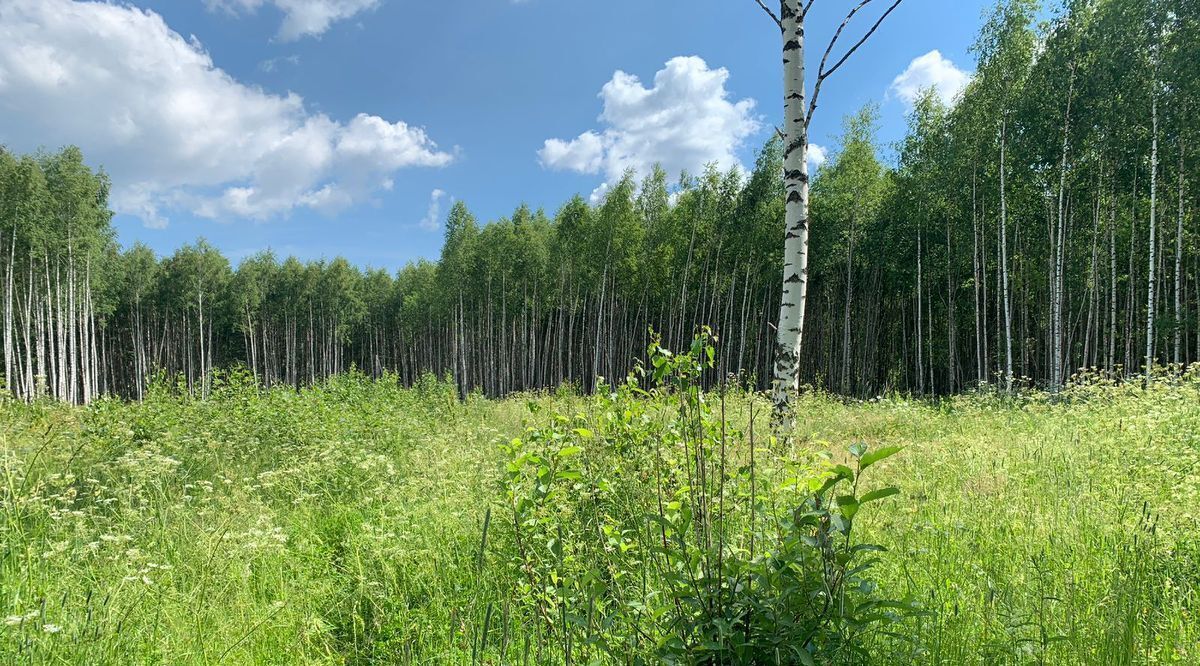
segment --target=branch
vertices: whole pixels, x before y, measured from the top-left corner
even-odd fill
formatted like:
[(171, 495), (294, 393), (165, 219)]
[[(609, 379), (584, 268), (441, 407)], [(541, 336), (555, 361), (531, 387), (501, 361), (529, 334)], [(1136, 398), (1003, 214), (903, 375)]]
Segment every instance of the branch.
[(862, 44), (866, 42), (888, 16), (894, 10), (901, 4), (902, 0), (896, 0), (880, 17), (856, 44), (831, 68), (827, 71), (818, 73), (822, 78), (833, 74)]
[(816, 0), (809, 0), (805, 5), (801, 14), (801, 19), (806, 18), (807, 14), (811, 8), (815, 1)]
[(782, 31), (783, 27), (780, 19), (764, 2), (764, 0), (754, 0), (758, 5), (773, 21), (780, 29)]
[(859, 4), (849, 12), (833, 36), (822, 58), (819, 68), (813, 94), (806, 117), (806, 127), (816, 108), (821, 87), (825, 79), (837, 71), (871, 36), (888, 16), (901, 4), (902, 0), (895, 0), (863, 36), (830, 68), (826, 70), (826, 65), (831, 54), (843, 31), (855, 14), (874, 0), (862, 0)]
[[(848, 13), (837, 29), (829, 42), (821, 60), (812, 98), (806, 116), (806, 126), (816, 108), (819, 95), (824, 79), (827, 78), (826, 67), (828, 60), (840, 37), (845, 28), (855, 15), (873, 0), (861, 0), (861, 2)], [(856, 44), (834, 67), (834, 71), (844, 62), (857, 46)], [(860, 40), (859, 44), (866, 40), (864, 36), (864, 40)]]

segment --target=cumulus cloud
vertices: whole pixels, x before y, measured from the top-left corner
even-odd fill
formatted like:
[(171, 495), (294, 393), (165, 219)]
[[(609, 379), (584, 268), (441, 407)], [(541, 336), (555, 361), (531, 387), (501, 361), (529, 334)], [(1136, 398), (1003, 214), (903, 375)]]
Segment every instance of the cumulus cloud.
[(571, 141), (565, 141), (558, 139), (550, 139), (545, 141), (543, 148), (539, 153), (539, 157), (544, 165), (557, 169), (574, 171), (591, 174), (598, 173), (604, 165), (606, 149), (604, 137), (592, 131), (588, 131)]
[(373, 9), (379, 5), (381, 0), (204, 0), (207, 7), (211, 10), (222, 10), (235, 15), (254, 12), (264, 5), (272, 5), (283, 13), (283, 20), (277, 36), (281, 41), (293, 41), (306, 36), (320, 36), (335, 22), (347, 19), (361, 12)]
[(431, 193), (430, 200), (426, 216), (421, 221), (418, 226), (428, 231), (434, 231), (441, 227), (441, 202), (447, 193), (440, 189), (434, 189)]
[(933, 88), (945, 104), (950, 105), (972, 78), (971, 74), (956, 67), (953, 62), (943, 56), (939, 51), (935, 49), (912, 60), (904, 71), (894, 79), (888, 90), (888, 94), (897, 96), (909, 104), (913, 104), (923, 90)]
[(421, 128), (363, 113), (344, 123), (308, 111), (299, 95), (276, 95), (238, 82), (215, 65), (200, 45), (173, 32), (158, 14), (129, 6), (66, 0), (5, 0), (0, 7), (0, 142), (16, 150), (33, 150), (42, 145), (79, 144), (90, 161), (102, 165), (114, 180), (113, 205), (120, 212), (138, 216), (150, 226), (166, 225), (165, 210), (186, 210), (201, 216), (265, 219), (303, 207), (331, 213), (370, 198), (377, 189), (390, 187), (392, 173), (404, 167), (447, 165), (453, 156), (439, 149)]
[(597, 205), (603, 202), (611, 189), (609, 182), (602, 182), (595, 188), (594, 188), (589, 197), (589, 202), (593, 205)]
[(808, 160), (813, 167), (818, 167), (824, 163), (827, 159), (827, 149), (823, 146), (814, 143), (810, 143), (808, 147)]
[[(645, 175), (658, 162), (670, 175), (686, 170), (697, 174), (706, 164), (714, 163), (721, 169), (742, 166), (734, 153), (745, 139), (757, 131), (761, 125), (753, 114), (755, 103), (751, 98), (733, 102), (725, 88), (730, 73), (724, 68), (711, 69), (702, 58), (694, 57), (674, 57), (655, 75), (653, 86), (648, 88), (634, 75), (618, 70), (599, 93), (604, 107), (599, 119), (604, 129), (586, 131), (570, 141), (554, 138), (545, 141), (537, 156), (546, 168), (589, 174), (602, 174), (609, 183), (619, 180), (628, 168)], [(602, 196), (603, 186), (593, 196)]]

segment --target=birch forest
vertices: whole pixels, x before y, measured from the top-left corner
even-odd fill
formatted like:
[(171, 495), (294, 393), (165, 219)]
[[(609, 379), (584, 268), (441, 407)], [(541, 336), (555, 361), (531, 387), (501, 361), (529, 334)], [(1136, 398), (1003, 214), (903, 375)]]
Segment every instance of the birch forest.
[[(918, 100), (901, 143), (880, 146), (872, 104), (845, 118), (829, 158), (812, 172), (810, 301), (799, 372), (801, 383), (860, 398), (894, 392), (941, 396), (984, 385), (1059, 388), (1083, 371), (1126, 380), (1160, 366), (1185, 367), (1200, 355), (1200, 227), (1197, 222), (1200, 91), (1198, 9), (1188, 0), (1070, 0), (1044, 21), (1030, 0), (998, 4), (976, 38), (978, 71), (966, 90), (948, 106), (931, 91)], [(308, 385), (355, 368), (375, 378), (391, 372), (407, 385), (426, 373), (452, 377), (461, 390), (494, 396), (570, 383), (589, 391), (603, 378), (622, 377), (656, 331), (674, 349), (707, 324), (717, 333), (720, 371), (756, 388), (769, 385), (779, 300), (784, 204), (780, 140), (764, 145), (751, 172), (628, 175), (596, 202), (576, 197), (553, 212), (519, 205), (510, 217), (483, 223), (461, 201), (449, 212), (440, 259), (410, 264), (395, 274), (334, 260), (304, 262), (263, 252), (235, 264), (202, 240), (161, 258), (142, 246), (119, 248), (110, 221), (107, 178), (73, 148), (33, 156), (0, 152), (0, 214), (4, 381), (23, 400), (42, 394), (83, 404), (105, 393), (140, 398), (156, 373), (182, 377), (190, 389), (205, 392), (211, 370), (243, 364), (265, 385)]]
[[(84, 145), (0, 152), (0, 665), (634, 666), (1188, 666), (1200, 661), (1200, 0), (981, 0), (978, 23), (954, 0), (725, 0), (715, 3), (603, 2), (408, 3), (402, 0), (0, 0), (0, 136), (23, 141), (21, 123)], [(513, 157), (528, 137), (573, 136), (570, 85), (595, 93), (585, 71), (666, 50), (706, 54), (671, 58), (650, 85), (621, 69), (603, 86), (597, 128)], [(554, 169), (581, 180), (606, 184), (562, 203), (535, 176)], [(193, 213), (167, 232), (129, 228), (132, 191), (144, 215)], [(506, 218), (475, 215), (497, 190), (507, 206), (544, 194), (557, 208), (518, 204)], [(396, 220), (442, 164), (424, 221)], [(263, 237), (331, 251), (321, 260), (260, 250)], [(363, 257), (428, 256), (393, 270), (354, 264), (335, 251)], [(441, 112), (438, 126), (338, 114), (357, 106), (410, 119)], [(760, 117), (741, 82), (748, 69), (775, 101)], [(162, 182), (128, 176), (149, 147)], [(569, 40), (572, 58), (551, 61), (552, 37)], [(896, 71), (889, 98), (861, 92)], [(968, 42), (975, 72), (962, 71), (934, 45), (959, 61)], [(383, 82), (431, 81), (421, 96)], [(762, 33), (729, 36), (730, 17)], [(188, 224), (204, 224), (217, 241), (195, 240)], [(464, 138), (465, 147), (439, 148), (430, 137)], [(548, 43), (516, 38), (514, 21)], [(954, 81), (922, 91), (904, 80)], [(586, 10), (598, 25), (562, 19)], [(653, 159), (625, 159), (630, 144)]]

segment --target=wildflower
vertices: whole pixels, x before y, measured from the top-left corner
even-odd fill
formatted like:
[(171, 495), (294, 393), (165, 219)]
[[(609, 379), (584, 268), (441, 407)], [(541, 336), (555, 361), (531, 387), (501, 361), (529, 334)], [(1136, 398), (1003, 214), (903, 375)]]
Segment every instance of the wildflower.
[(48, 623), (42, 626), (45, 633), (54, 634), (58, 633), (63, 629), (60, 625)]

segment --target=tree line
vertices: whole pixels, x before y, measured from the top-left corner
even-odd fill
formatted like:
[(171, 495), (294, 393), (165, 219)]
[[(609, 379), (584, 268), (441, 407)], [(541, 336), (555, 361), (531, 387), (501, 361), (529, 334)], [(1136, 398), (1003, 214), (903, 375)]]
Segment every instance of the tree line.
[[(702, 324), (718, 332), (720, 372), (762, 389), (771, 383), (783, 285), (786, 147), (778, 137), (762, 148), (752, 171), (627, 175), (593, 205), (577, 195), (552, 214), (521, 205), (510, 216), (482, 225), (460, 201), (449, 212), (440, 259), (413, 262), (397, 272), (357, 268), (343, 259), (304, 262), (263, 252), (234, 265), (203, 240), (160, 258), (143, 245), (120, 248), (111, 223), (108, 176), (88, 168), (79, 149), (22, 156), (0, 149), (0, 293), (5, 387), (21, 400), (43, 395), (79, 403), (106, 394), (140, 398), (156, 372), (181, 377), (191, 391), (206, 392), (213, 369), (242, 363), (266, 385), (305, 385), (351, 369), (410, 383), (426, 372), (453, 376), (461, 390), (497, 395), (570, 383), (589, 391), (603, 378), (623, 375), (657, 331), (667, 348), (682, 348)], [(987, 16), (974, 47), (979, 69), (965, 90), (948, 106), (931, 90), (915, 101), (906, 135), (887, 160), (876, 138), (877, 109), (870, 105), (847, 118), (836, 146), (812, 176), (805, 332), (797, 363), (800, 381), (854, 397), (894, 391), (941, 395), (983, 385), (1060, 387), (1083, 367), (1117, 378), (1139, 376), (1155, 364), (1189, 365), (1200, 353), (1200, 233), (1195, 224), (1196, 111), (1200, 109), (1200, 10), (1189, 0), (1068, 0), (1043, 22), (1034, 0), (1004, 0)]]

